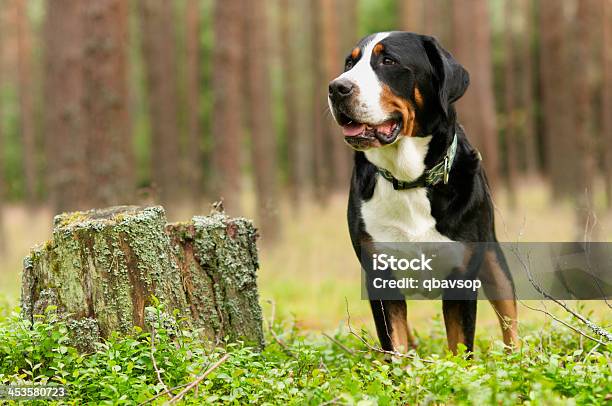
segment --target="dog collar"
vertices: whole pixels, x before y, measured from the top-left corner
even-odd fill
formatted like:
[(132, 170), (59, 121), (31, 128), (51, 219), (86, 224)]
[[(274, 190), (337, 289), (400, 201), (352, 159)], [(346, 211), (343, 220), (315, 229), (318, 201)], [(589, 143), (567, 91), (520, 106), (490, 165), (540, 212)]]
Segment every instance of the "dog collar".
[(447, 150), (444, 158), (431, 168), (429, 170), (425, 170), (418, 178), (412, 181), (405, 181), (399, 180), (392, 175), (388, 170), (378, 167), (377, 170), (380, 175), (388, 181), (392, 183), (394, 190), (404, 190), (421, 187), (432, 186), (436, 185), (441, 182), (445, 184), (448, 183), (450, 171), (456, 154), (457, 144), (457, 134), (455, 133), (451, 144)]

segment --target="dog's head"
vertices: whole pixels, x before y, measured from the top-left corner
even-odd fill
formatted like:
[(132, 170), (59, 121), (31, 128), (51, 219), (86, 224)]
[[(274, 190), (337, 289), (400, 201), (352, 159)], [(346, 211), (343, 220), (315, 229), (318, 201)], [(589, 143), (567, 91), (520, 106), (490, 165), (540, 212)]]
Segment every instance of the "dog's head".
[(354, 149), (361, 150), (393, 144), (400, 136), (414, 136), (419, 134), (420, 121), (429, 117), (447, 117), (452, 104), (463, 95), (469, 84), (468, 73), (433, 37), (405, 32), (390, 32), (371, 35), (361, 40), (346, 58), (345, 71), (337, 78), (330, 82), (328, 100), (334, 118), (343, 129), (345, 140)]

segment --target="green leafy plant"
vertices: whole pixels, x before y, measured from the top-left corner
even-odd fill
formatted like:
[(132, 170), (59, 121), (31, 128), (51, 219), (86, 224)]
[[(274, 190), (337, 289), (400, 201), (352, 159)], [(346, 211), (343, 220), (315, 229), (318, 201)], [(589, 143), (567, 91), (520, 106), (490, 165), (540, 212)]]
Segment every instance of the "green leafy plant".
[[(418, 403), (487, 404), (603, 404), (610, 400), (612, 389), (611, 353), (609, 349), (588, 341), (581, 341), (570, 330), (525, 326), (522, 350), (509, 354), (500, 343), (478, 340), (475, 358), (469, 361), (464, 354), (452, 355), (446, 352), (442, 331), (431, 339), (422, 339), (422, 351), (412, 359), (387, 357), (375, 352), (351, 334), (341, 330), (332, 335), (305, 334), (294, 328), (281, 325), (270, 326), (267, 347), (260, 353), (240, 344), (228, 344), (221, 348), (211, 349), (199, 339), (198, 333), (166, 318), (160, 306), (148, 310), (157, 315), (149, 332), (136, 327), (129, 337), (114, 336), (95, 346), (95, 351), (82, 355), (72, 346), (68, 327), (56, 318), (53, 307), (31, 325), (18, 317), (18, 309), (10, 311), (5, 306), (0, 308), (0, 385), (32, 383), (65, 385), (70, 395), (57, 403), (134, 404), (142, 403), (163, 404), (187, 388), (180, 402), (184, 404), (319, 404), (327, 402), (341, 404), (414, 404)], [(217, 363), (213, 371), (204, 373)]]

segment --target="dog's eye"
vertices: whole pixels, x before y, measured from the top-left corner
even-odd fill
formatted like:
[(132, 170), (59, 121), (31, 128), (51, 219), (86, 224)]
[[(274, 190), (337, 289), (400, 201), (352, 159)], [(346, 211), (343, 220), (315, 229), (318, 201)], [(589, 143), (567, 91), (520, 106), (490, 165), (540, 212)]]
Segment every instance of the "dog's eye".
[(353, 66), (353, 61), (351, 60), (347, 60), (345, 64), (345, 70), (348, 70), (352, 68)]
[(382, 64), (385, 65), (394, 65), (398, 63), (394, 60), (388, 57), (384, 57), (382, 60)]

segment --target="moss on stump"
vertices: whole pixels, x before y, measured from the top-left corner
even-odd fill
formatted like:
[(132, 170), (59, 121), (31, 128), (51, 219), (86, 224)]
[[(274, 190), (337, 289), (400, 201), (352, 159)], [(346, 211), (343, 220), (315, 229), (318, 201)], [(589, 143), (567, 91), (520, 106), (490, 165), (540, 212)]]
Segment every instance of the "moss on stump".
[(104, 209), (64, 214), (55, 217), (52, 240), (34, 248), (25, 259), (22, 280), (22, 307), (25, 317), (32, 320), (34, 315), (43, 313), (48, 306), (56, 306), (61, 317), (70, 319), (75, 338), (86, 337), (89, 343), (97, 337), (107, 337), (114, 331), (124, 334), (130, 332), (133, 326), (146, 327), (145, 308), (151, 305), (152, 295), (163, 303), (168, 314), (176, 313), (202, 331), (204, 337), (218, 345), (228, 338), (232, 341), (241, 340), (257, 346), (263, 346), (262, 318), (256, 283), (257, 258), (256, 231), (250, 221), (242, 218), (229, 218), (222, 213), (214, 213), (209, 216), (194, 217), (191, 222), (168, 224), (162, 207), (149, 207), (121, 206)]

